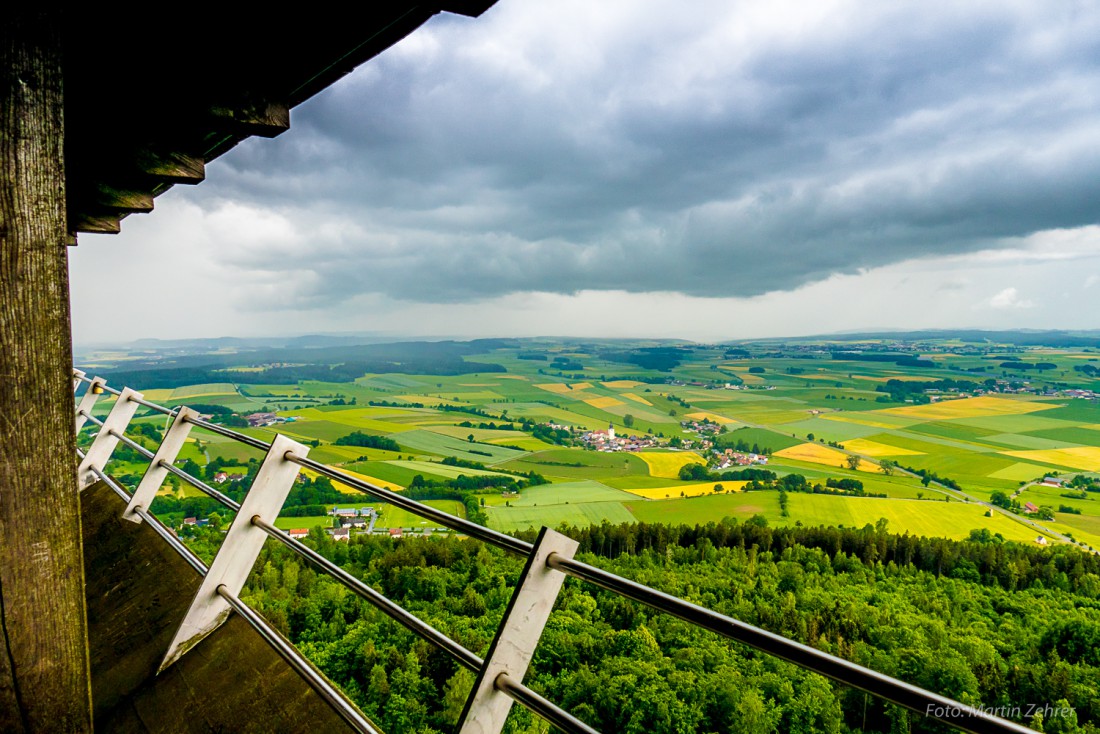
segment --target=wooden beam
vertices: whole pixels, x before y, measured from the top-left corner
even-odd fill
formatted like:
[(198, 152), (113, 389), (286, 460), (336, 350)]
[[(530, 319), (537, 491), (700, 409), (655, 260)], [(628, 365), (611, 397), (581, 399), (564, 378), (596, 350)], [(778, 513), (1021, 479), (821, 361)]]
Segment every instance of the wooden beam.
[(102, 185), (98, 189), (93, 203), (93, 207), (109, 212), (119, 212), (144, 213), (151, 212), (154, 208), (154, 198), (152, 193), (148, 191), (127, 189), (122, 190)]
[(108, 215), (104, 216), (94, 216), (93, 215), (79, 215), (74, 221), (70, 223), (70, 231), (76, 233), (87, 233), (118, 234), (120, 231), (120, 223), (121, 217)]
[(0, 372), (0, 630), (0, 731), (22, 734), (45, 732), (92, 732), (80, 503), (76, 487), (71, 374), (72, 357), (67, 249), (59, 245), (66, 235), (66, 182), (64, 156), (62, 41), (62, 10), (57, 2), (10, 6), (0, 26), (0, 160), (5, 174), (0, 179), (0, 351), (4, 356)]
[(138, 153), (136, 157), (136, 163), (141, 174), (160, 182), (186, 184), (193, 185), (201, 182), (205, 179), (204, 162), (202, 158), (177, 152), (157, 152), (146, 149)]
[(268, 138), (272, 138), (288, 130), (290, 126), (290, 108), (287, 103), (263, 101), (236, 106), (215, 107), (210, 110), (211, 116), (219, 127), (235, 134), (245, 136), (253, 135)]

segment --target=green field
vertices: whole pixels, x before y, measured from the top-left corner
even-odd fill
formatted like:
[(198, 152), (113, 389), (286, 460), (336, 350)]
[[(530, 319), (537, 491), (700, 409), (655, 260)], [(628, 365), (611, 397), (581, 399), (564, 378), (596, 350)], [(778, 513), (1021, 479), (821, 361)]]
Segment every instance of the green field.
[(770, 447), (774, 451), (779, 451), (802, 443), (801, 438), (793, 438), (787, 433), (781, 433), (764, 429), (745, 427), (730, 431), (720, 436), (718, 442), (719, 446), (730, 447), (734, 446), (737, 442), (742, 441), (750, 445), (757, 444), (762, 448)]
[[(297, 420), (262, 429), (237, 429), (268, 441), (276, 431), (310, 445), (311, 458), (404, 487), (418, 474), (435, 483), (484, 472), (441, 465), (438, 460), (449, 455), (511, 472), (536, 472), (552, 482), (505, 498), (497, 491), (482, 492), (491, 525), (508, 530), (545, 525), (633, 521), (706, 523), (729, 515), (744, 519), (760, 512), (769, 522), (861, 526), (885, 517), (891, 531), (964, 538), (972, 528), (985, 527), (1019, 541), (1034, 542), (1033, 529), (1000, 514), (984, 519), (981, 505), (967, 505), (956, 491), (948, 504), (942, 491), (900, 471), (891, 476), (849, 470), (838, 455), (836, 467), (773, 456), (767, 467), (781, 476), (795, 473), (822, 485), (829, 479), (860, 479), (866, 492), (887, 495), (884, 499), (791, 494), (789, 517), (781, 517), (775, 490), (681, 499), (643, 500), (622, 490), (680, 486), (676, 478), (650, 476), (653, 471), (638, 455), (551, 445), (518, 428), (523, 420), (572, 427), (579, 433), (614, 425), (618, 434), (653, 435), (661, 446), (645, 450), (669, 453), (668, 439), (700, 440), (679, 422), (694, 413), (730, 419), (717, 443), (720, 448), (743, 442), (777, 452), (806, 441), (842, 443), (847, 450), (877, 464), (889, 460), (957, 482), (965, 494), (980, 500), (1064, 467), (1042, 463), (1085, 455), (1058, 453), (1059, 449), (1100, 446), (1100, 402), (1057, 395), (1067, 385), (1100, 390), (1100, 379), (1069, 369), (1084, 356), (1057, 349), (1013, 348), (1022, 360), (1053, 360), (1060, 368), (1046, 373), (1020, 373), (1011, 388), (967, 404), (947, 395), (922, 396), (923, 386), (903, 399), (888, 394), (886, 380), (917, 381), (956, 380), (1010, 387), (1001, 377), (997, 344), (947, 342), (921, 345), (937, 366), (913, 368), (860, 359), (832, 360), (828, 352), (849, 347), (829, 341), (745, 343), (749, 356), (726, 356), (721, 345), (682, 349), (681, 363), (665, 372), (610, 358), (629, 343), (541, 339), (486, 343), (485, 352), (463, 358), (502, 365), (507, 371), (455, 375), (366, 374), (351, 382), (300, 381), (296, 384), (235, 385), (212, 376), (206, 383), (145, 390), (150, 399), (167, 404), (220, 404), (243, 415), (267, 409)], [(1061, 499), (1058, 489), (1028, 488), (1019, 500), (1080, 508), (1080, 516), (1059, 513), (1050, 529), (1068, 530), (1087, 542), (1100, 539), (1100, 500)], [(264, 453), (198, 428), (180, 455), (201, 465), (216, 458), (242, 465)], [(401, 446), (398, 451), (335, 445), (336, 440), (355, 431), (391, 438)], [(549, 361), (519, 360), (518, 354), (531, 351), (581, 362), (565, 375)], [(113, 470), (142, 474), (143, 462), (115, 460)], [(230, 380), (260, 370), (243, 355)], [(423, 526), (394, 509), (387, 521), (410, 528)], [(134, 421), (163, 429), (163, 418), (143, 415)], [(105, 396), (96, 406), (97, 417), (108, 413), (114, 400)], [(477, 428), (489, 423), (513, 425), (517, 430)], [(689, 450), (703, 456), (709, 453), (695, 442)], [(1044, 454), (1012, 456), (1010, 452), (1050, 451)], [(109, 370), (111, 357), (95, 360)], [(1047, 409), (1022, 414), (1037, 404)], [(865, 343), (857, 349), (886, 348)], [(1025, 384), (1032, 394), (1017, 394)]]
[(488, 470), (475, 469), (445, 465), (438, 462), (405, 460), (386, 462), (391, 465), (412, 471), (447, 478), (454, 478), (461, 475), (471, 476), (488, 475), (501, 475), (500, 473)]
[[(382, 503), (373, 505), (380, 512), (375, 528), (386, 528), (397, 527), (409, 529), (432, 528), (438, 527), (438, 523), (423, 518), (402, 508)], [(465, 509), (461, 502), (454, 500), (428, 500), (423, 503), (464, 519)]]
[(622, 502), (593, 502), (581, 504), (558, 504), (535, 507), (503, 507), (499, 506), (487, 508), (490, 528), (505, 532), (511, 532), (545, 526), (554, 528), (564, 524), (580, 527), (607, 522), (614, 524), (635, 522), (635, 518)]
[(499, 506), (507, 504), (513, 507), (529, 507), (565, 504), (581, 504), (597, 502), (619, 502), (635, 500), (635, 496), (593, 480), (567, 482), (535, 486), (523, 490), (518, 497), (510, 497), (494, 496), (486, 498), (486, 505)]
[(773, 522), (781, 519), (777, 492), (755, 492), (720, 495), (707, 495), (686, 499), (658, 500), (638, 500), (626, 506), (637, 520), (649, 523), (685, 524), (694, 525), (720, 521), (724, 516), (746, 519), (759, 513)]
[(330, 516), (306, 516), (304, 517), (280, 517), (275, 520), (275, 527), (285, 530), (296, 529), (307, 529), (315, 527), (328, 528), (333, 527), (333, 518)]
[(886, 518), (890, 532), (907, 532), (914, 535), (958, 539), (965, 538), (973, 528), (987, 528), (994, 533), (1000, 532), (1007, 540), (1033, 541), (1036, 536), (1035, 532), (999, 514), (984, 518), (985, 508), (973, 504), (927, 500), (893, 500), (796, 494), (791, 496), (789, 521), (801, 520), (805, 524), (821, 524), (851, 527), (861, 527), (869, 523), (874, 524), (880, 518)]
[(649, 476), (649, 468), (643, 460), (631, 454), (625, 453), (600, 453), (570, 449), (550, 449), (501, 464), (500, 468), (516, 471), (533, 471), (548, 477), (560, 477), (570, 479), (601, 479), (631, 475)]
[(416, 451), (430, 453), (445, 457), (450, 456), (490, 464), (500, 463), (524, 456), (526, 452), (491, 444), (470, 442), (465, 439), (418, 429), (391, 437), (403, 447)]

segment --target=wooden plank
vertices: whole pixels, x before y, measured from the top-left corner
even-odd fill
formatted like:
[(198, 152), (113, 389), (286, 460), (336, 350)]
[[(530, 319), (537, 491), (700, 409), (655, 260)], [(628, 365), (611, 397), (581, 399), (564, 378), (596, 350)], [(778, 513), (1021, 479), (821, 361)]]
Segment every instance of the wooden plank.
[(139, 152), (136, 156), (135, 161), (139, 171), (144, 175), (162, 182), (193, 185), (202, 182), (205, 177), (205, 168), (203, 159), (197, 156), (193, 156), (178, 152), (158, 152), (147, 149)]
[(150, 191), (136, 190), (122, 190), (103, 185), (99, 187), (94, 202), (94, 206), (108, 212), (121, 212), (144, 213), (151, 212), (154, 208), (154, 197)]
[(268, 138), (276, 137), (290, 128), (290, 106), (285, 103), (264, 100), (233, 107), (214, 107), (209, 113), (219, 127), (237, 135), (253, 135)]
[(93, 697), (96, 731), (114, 734), (175, 734), (221, 732), (283, 732), (352, 733), (351, 727), (239, 615), (234, 615), (215, 633), (159, 676), (156, 669), (203, 579), (148, 525), (130, 523), (121, 518), (125, 502), (101, 481), (81, 494), (81, 513), (84, 536)]
[(0, 732), (90, 732), (92, 728), (79, 498), (76, 487), (71, 370), (72, 359), (67, 258), (64, 242), (66, 223), (61, 26), (64, 13), (57, 4), (25, 4), (9, 7), (0, 26), (0, 156), (5, 174), (0, 179), (0, 304), (0, 353), (4, 354), (0, 374), (0, 630)]
[(100, 216), (82, 215), (70, 224), (70, 231), (78, 233), (89, 233), (118, 234), (120, 231), (120, 221), (122, 217), (118, 216)]

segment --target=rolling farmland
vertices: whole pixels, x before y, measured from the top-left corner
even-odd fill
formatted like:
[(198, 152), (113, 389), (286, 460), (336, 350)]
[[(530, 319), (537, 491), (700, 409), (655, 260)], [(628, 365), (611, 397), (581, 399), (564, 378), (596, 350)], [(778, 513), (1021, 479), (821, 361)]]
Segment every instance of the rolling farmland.
[[(1100, 472), (1100, 403), (1064, 395), (1057, 387), (1039, 389), (1035, 371), (1014, 375), (989, 346), (957, 354), (946, 346), (913, 366), (827, 357), (811, 346), (749, 347), (730, 357), (721, 346), (684, 350), (679, 364), (666, 371), (605, 359), (600, 348), (549, 340), (526, 340), (521, 347), (493, 347), (476, 359), (508, 370), (457, 375), (367, 374), (349, 383), (305, 381), (290, 385), (239, 384), (231, 380), (259, 368), (244, 361), (215, 380), (170, 388), (150, 387), (145, 395), (167, 403), (222, 406), (241, 415), (270, 410), (279, 422), (243, 430), (259, 437), (279, 432), (311, 445), (312, 457), (387, 489), (403, 490), (416, 480), (443, 485), (461, 478), (514, 482), (536, 476), (541, 483), (511, 495), (488, 488), (477, 492), (489, 526), (508, 531), (544, 525), (634, 522), (702, 523), (761, 514), (768, 522), (860, 526), (885, 519), (891, 531), (959, 538), (984, 528), (1011, 540), (1031, 543), (1040, 534), (1023, 515), (997, 512), (986, 518), (986, 502), (1000, 492), (1051, 509), (1054, 519), (1042, 521), (1052, 543), (1067, 535), (1091, 544), (1100, 540), (1100, 493), (1078, 499), (1031, 484), (1051, 474), (1088, 477)], [(729, 454), (752, 449), (769, 454), (761, 468), (779, 476), (802, 475), (808, 487), (846, 480), (857, 481), (866, 497), (823, 492), (792, 493), (783, 513), (775, 490), (747, 487), (747, 480), (680, 480), (680, 468), (698, 463), (716, 474), (739, 469)], [(247, 469), (261, 452), (197, 430), (182, 455), (200, 466), (217, 459)], [(1055, 366), (1057, 378), (1088, 389), (1100, 380), (1073, 368), (1097, 359), (1086, 352), (1044, 350), (1041, 359)], [(630, 451), (587, 451), (578, 437), (612, 426), (618, 438), (636, 437), (644, 446)], [(394, 441), (385, 448), (342, 444), (352, 432)], [(424, 527), (417, 519), (392, 511), (378, 527)], [(118, 459), (118, 471), (141, 473), (139, 461)], [(560, 357), (579, 369), (563, 374), (550, 363)], [(517, 359), (519, 353), (544, 353), (546, 360)], [(929, 389), (925, 385), (954, 384), (976, 387)], [(325, 524), (316, 516), (298, 525)], [(112, 402), (105, 398), (96, 408), (105, 412)], [(137, 420), (161, 426), (154, 417)], [(1079, 515), (1058, 510), (1071, 506)]]

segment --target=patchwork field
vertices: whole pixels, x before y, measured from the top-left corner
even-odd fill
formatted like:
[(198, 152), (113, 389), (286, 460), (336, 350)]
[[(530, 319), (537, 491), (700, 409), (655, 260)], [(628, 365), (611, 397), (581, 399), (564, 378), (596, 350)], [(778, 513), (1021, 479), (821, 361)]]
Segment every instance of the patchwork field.
[[(550, 482), (507, 495), (491, 488), (480, 492), (490, 524), (503, 530), (596, 522), (705, 522), (762, 514), (769, 522), (861, 526), (885, 518), (892, 531), (960, 538), (980, 527), (1023, 542), (1034, 542), (1034, 530), (1004, 514), (985, 519), (981, 501), (1052, 472), (1100, 471), (1100, 400), (1074, 398), (1061, 392), (1066, 384), (1100, 391), (1100, 377), (1071, 367), (1100, 359), (1090, 351), (1005, 349), (1025, 361), (1051, 361), (1058, 368), (1040, 373), (1001, 368), (1002, 352), (987, 344), (921, 350), (922, 367), (828, 357), (835, 345), (764, 344), (730, 347), (698, 345), (672, 350), (678, 356), (668, 369), (633, 359), (617, 362), (610, 358), (634, 347), (562, 340), (521, 340), (522, 346), (496, 341), (471, 361), (498, 364), (508, 371), (461, 374), (366, 374), (351, 382), (301, 381), (295, 384), (234, 384), (233, 379), (251, 380), (265, 366), (242, 362), (200, 384), (144, 389), (147, 398), (165, 403), (222, 406), (241, 415), (272, 410), (289, 421), (266, 428), (235, 429), (267, 440), (277, 431), (309, 445), (311, 458), (343, 468), (379, 486), (398, 490), (418, 476), (441, 484), (462, 476), (501, 475), (496, 470), (537, 473)], [(689, 422), (706, 420), (722, 425), (715, 448), (771, 453), (766, 469), (824, 484), (830, 479), (859, 479), (868, 493), (886, 495), (886, 499), (791, 494), (788, 517), (780, 514), (776, 491), (740, 492), (745, 482), (722, 482), (724, 493), (714, 494), (714, 482), (679, 482), (680, 467), (714, 457)], [(1059, 490), (1028, 487), (1022, 496), (1082, 510), (1082, 516), (1059, 512), (1052, 526), (1088, 543), (1100, 542), (1100, 502), (1060, 497)], [(201, 465), (218, 459), (242, 472), (264, 452), (197, 429), (180, 456)], [(580, 448), (580, 432), (605, 429), (611, 423), (619, 435), (650, 435), (663, 447), (674, 437), (693, 442), (692, 451), (594, 452)], [(946, 379), (944, 390), (929, 389), (933, 399), (971, 380), (979, 393), (994, 385), (994, 393), (924, 403), (924, 383), (934, 386)], [(957, 483), (969, 499), (898, 469), (886, 475), (878, 462), (892, 462)], [(397, 442), (398, 450), (340, 445), (335, 441), (356, 431)], [(141, 476), (144, 462), (127, 455), (111, 462), (114, 471)], [(386, 521), (415, 529), (426, 525), (393, 509)], [(132, 427), (162, 431), (164, 420), (141, 415)], [(484, 471), (440, 464), (448, 456), (488, 466)], [(106, 369), (130, 359), (124, 352), (95, 360)], [(300, 527), (331, 522), (324, 517), (296, 519)], [(103, 417), (114, 402), (106, 395), (95, 408)], [(848, 466), (851, 453), (863, 459), (857, 471)], [(861, 351), (885, 348), (863, 343)]]
[(400, 445), (408, 449), (444, 456), (454, 456), (458, 458), (485, 463), (499, 463), (525, 455), (525, 452), (491, 444), (471, 442), (463, 439), (426, 430), (419, 429), (399, 434), (393, 437)]

